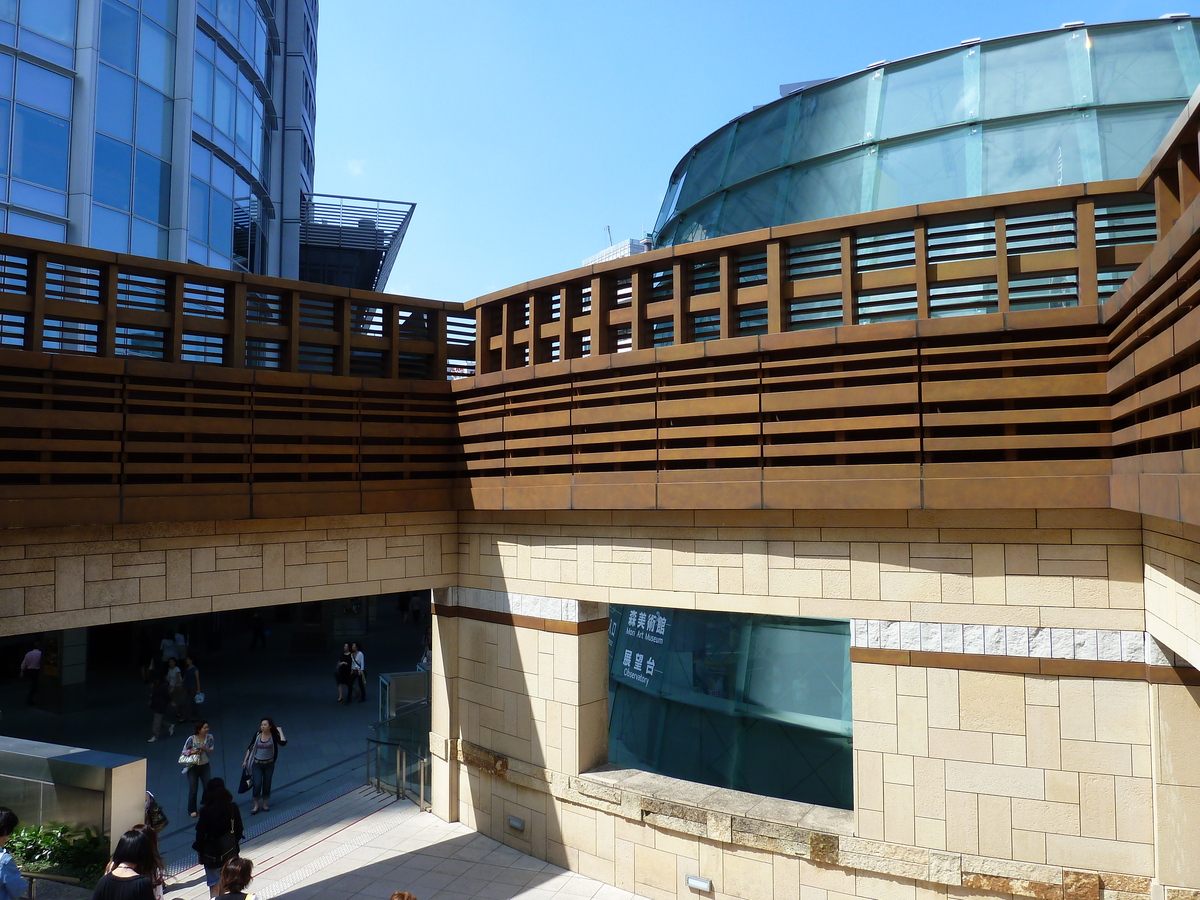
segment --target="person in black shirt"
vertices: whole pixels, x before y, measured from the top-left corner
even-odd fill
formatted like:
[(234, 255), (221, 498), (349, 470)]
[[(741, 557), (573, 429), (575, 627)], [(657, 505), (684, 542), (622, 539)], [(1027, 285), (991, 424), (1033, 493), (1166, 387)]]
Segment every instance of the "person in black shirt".
[(99, 879), (92, 896), (92, 900), (155, 900), (153, 876), (155, 868), (154, 854), (150, 839), (144, 831), (130, 830), (122, 836), (112, 857), (108, 872)]
[(216, 897), (222, 866), (231, 859), (240, 855), (240, 842), (244, 836), (241, 814), (222, 778), (214, 778), (209, 781), (196, 823), (196, 839), (193, 845), (205, 870), (210, 897)]

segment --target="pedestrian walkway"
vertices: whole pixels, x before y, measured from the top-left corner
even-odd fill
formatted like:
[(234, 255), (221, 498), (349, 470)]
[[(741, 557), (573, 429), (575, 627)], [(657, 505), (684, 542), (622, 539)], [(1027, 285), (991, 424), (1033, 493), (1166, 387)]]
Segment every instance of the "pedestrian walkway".
[[(211, 773), (235, 789), (244, 752), (263, 715), (270, 716), (283, 727), (290, 743), (280, 751), (269, 815), (249, 816), (250, 794), (237, 795), (248, 828), (270, 827), (290, 815), (301, 813), (365, 783), (366, 738), (368, 726), (382, 717), (378, 704), (378, 674), (413, 670), (421, 655), (424, 626), (405, 624), (394, 605), (381, 603), (365, 647), (370, 682), (367, 703), (337, 704), (334, 669), (340, 642), (331, 639), (325, 650), (296, 650), (289, 623), (273, 623), (268, 648), (250, 651), (250, 633), (225, 634), (219, 647), (197, 647), (202, 686), (208, 698), (197, 712), (209, 721), (216, 741)], [(138, 660), (122, 669), (89, 670), (86, 704), (74, 712), (56, 713), (24, 704), (25, 686), (9, 673), (10, 682), (0, 682), (0, 734), (142, 757), (147, 759), (147, 784), (170, 817), (170, 824), (162, 836), (165, 851), (192, 842), (194, 822), (186, 810), (187, 784), (177, 760), (192, 724), (176, 724), (174, 735), (148, 744), (151, 716), (148, 706), (149, 687), (137, 676)]]
[[(245, 839), (241, 854), (255, 862), (255, 876), (250, 888), (261, 900), (387, 900), (395, 890), (410, 891), (420, 900), (632, 900), (636, 895), (530, 857), (456, 823), (446, 823), (410, 803), (363, 786)], [(175, 869), (190, 856), (190, 862), (170, 879), (166, 900), (207, 900), (203, 869), (195, 861), (195, 854), (188, 850), (169, 867)]]

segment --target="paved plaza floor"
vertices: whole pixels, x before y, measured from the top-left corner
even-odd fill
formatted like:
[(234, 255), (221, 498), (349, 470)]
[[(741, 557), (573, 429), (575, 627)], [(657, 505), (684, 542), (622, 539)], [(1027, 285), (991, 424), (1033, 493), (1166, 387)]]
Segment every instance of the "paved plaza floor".
[[(255, 862), (255, 877), (250, 888), (261, 900), (388, 900), (393, 891), (406, 890), (425, 900), (632, 900), (634, 895), (526, 855), (457, 824), (448, 824), (408, 802), (362, 787), (268, 829), (242, 843), (242, 854)], [(167, 891), (168, 900), (203, 900), (208, 897), (202, 869), (194, 863), (173, 877)]]

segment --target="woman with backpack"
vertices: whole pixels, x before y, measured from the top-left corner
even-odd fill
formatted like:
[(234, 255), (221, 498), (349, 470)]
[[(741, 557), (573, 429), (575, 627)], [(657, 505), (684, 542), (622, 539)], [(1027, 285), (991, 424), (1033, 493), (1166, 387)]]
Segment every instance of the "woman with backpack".
[(204, 866), (210, 897), (216, 897), (222, 868), (229, 860), (240, 855), (240, 842), (244, 836), (241, 814), (222, 778), (214, 778), (209, 781), (196, 824), (196, 839), (192, 846), (197, 851), (200, 863)]

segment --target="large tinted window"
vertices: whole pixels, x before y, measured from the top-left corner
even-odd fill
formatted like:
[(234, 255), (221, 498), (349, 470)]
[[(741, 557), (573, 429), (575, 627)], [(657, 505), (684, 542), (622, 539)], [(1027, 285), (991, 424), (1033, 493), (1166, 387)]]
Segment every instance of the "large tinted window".
[(736, 790), (847, 809), (852, 808), (852, 722), (848, 626), (847, 622), (622, 606), (610, 606), (609, 652), (610, 696), (609, 763)]

